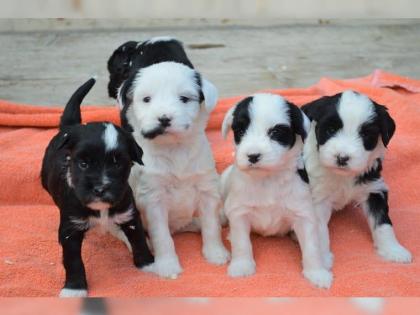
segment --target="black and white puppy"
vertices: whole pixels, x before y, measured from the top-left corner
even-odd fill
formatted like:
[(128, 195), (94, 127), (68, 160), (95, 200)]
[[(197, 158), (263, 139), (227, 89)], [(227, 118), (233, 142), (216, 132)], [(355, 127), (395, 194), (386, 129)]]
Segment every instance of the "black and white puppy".
[(381, 176), (382, 164), (386, 148), (395, 131), (395, 124), (388, 112), (386, 107), (375, 103), (366, 96), (352, 91), (346, 91), (335, 95), (323, 97), (304, 106), (303, 110), (312, 121), (310, 131), (304, 147), (304, 159), (310, 181), (315, 209), (320, 218), (321, 230), (321, 244), (323, 248), (323, 255), (332, 261), (332, 255), (330, 251), (328, 230), (327, 226), (333, 210), (339, 210), (350, 204), (361, 206), (367, 217), (374, 243), (379, 255), (388, 260), (398, 262), (407, 263), (411, 261), (411, 254), (397, 241), (388, 212), (388, 188)]
[(219, 177), (216, 171), (213, 155), (205, 131), (209, 115), (217, 103), (217, 91), (213, 84), (208, 81), (192, 68), (179, 41), (169, 38), (154, 38), (139, 45), (139, 58), (136, 62), (137, 68), (131, 70), (130, 75), (119, 88), (118, 99), (123, 127), (131, 132), (144, 151), (145, 167), (134, 167), (129, 183), (133, 188), (136, 201), (145, 220), (155, 255), (155, 263), (144, 269), (155, 273), (163, 277), (175, 277), (182, 271), (171, 234), (181, 231), (201, 231), (203, 242), (202, 254), (210, 262), (216, 264), (225, 264), (230, 255), (222, 243), (219, 216), (221, 200), (218, 188)]
[(60, 122), (60, 131), (51, 141), (46, 150), (42, 165), (41, 175), (43, 188), (47, 190), (60, 210), (60, 224), (58, 234), (63, 253), (63, 262), (66, 273), (65, 285), (60, 294), (61, 297), (76, 297), (87, 296), (87, 284), (84, 266), (81, 255), (82, 243), (86, 232), (92, 227), (97, 224), (125, 242), (130, 251), (132, 251), (135, 266), (141, 268), (153, 262), (153, 257), (146, 243), (145, 235), (139, 214), (136, 208), (131, 188), (128, 183), (128, 179), (133, 162), (142, 164), (142, 150), (136, 143), (131, 135), (120, 128), (110, 123), (95, 123), (81, 124), (80, 104), (85, 96), (96, 82), (93, 78), (79, 88), (73, 95), (66, 106)]
[(309, 129), (310, 122), (299, 108), (278, 95), (268, 94), (256, 94), (243, 100), (226, 113), (221, 132), (225, 138), (229, 130), (233, 129), (235, 146), (235, 163), (227, 168), (222, 175), (222, 194), (224, 201), (224, 210), (229, 220), (230, 230), (229, 238), (232, 245), (232, 259), (228, 268), (228, 274), (233, 277), (246, 276), (255, 273), (255, 264), (250, 236), (251, 231), (265, 236), (284, 235), (290, 231), (294, 231), (302, 251), (303, 275), (316, 286), (324, 288), (331, 287), (332, 275), (322, 258), (318, 235), (318, 225), (312, 202), (310, 189), (302, 158), (303, 143)]

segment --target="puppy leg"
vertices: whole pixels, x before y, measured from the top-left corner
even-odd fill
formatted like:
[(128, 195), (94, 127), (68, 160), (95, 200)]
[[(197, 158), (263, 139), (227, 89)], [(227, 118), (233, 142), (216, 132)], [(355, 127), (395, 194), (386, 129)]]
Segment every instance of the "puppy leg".
[(325, 204), (315, 205), (315, 211), (317, 215), (318, 219), (318, 223), (319, 243), (321, 251), (321, 255), (324, 262), (324, 266), (328, 269), (332, 269), (334, 257), (330, 249), (330, 245), (329, 230), (328, 225), (331, 215), (332, 210), (330, 206)]
[(121, 225), (120, 226), (128, 241), (132, 250), (133, 257), (134, 263), (136, 267), (141, 268), (154, 262), (154, 258), (147, 244), (146, 237), (140, 218), (139, 213), (136, 208), (133, 214), (133, 218), (129, 221)]
[(388, 214), (389, 210), (388, 205), (388, 191), (382, 191), (377, 193), (370, 193), (368, 199), (362, 206), (367, 216), (373, 239), (375, 247), (376, 247), (378, 254), (386, 260), (401, 263), (408, 263), (412, 261), (412, 257), (409, 251), (402, 246), (398, 241), (396, 237)]
[(293, 229), (298, 239), (302, 254), (303, 272), (304, 277), (316, 286), (322, 288), (329, 288), (331, 285), (333, 277), (331, 272), (325, 267), (321, 252), (315, 217), (311, 222), (311, 218), (298, 218), (294, 224)]
[(85, 270), (81, 255), (81, 249), (85, 231), (78, 230), (70, 225), (72, 224), (68, 222), (61, 222), (59, 230), (59, 238), (63, 253), (63, 263), (65, 270), (66, 277), (64, 287), (61, 291), (59, 297), (87, 297), (87, 284)]
[(236, 277), (249, 276), (255, 273), (256, 265), (253, 256), (253, 252), (252, 245), (250, 237), (250, 226), (249, 222), (245, 216), (240, 216), (230, 219), (229, 218), (230, 231), (229, 238), (231, 243), (232, 251), (232, 259), (228, 267), (228, 275), (232, 277)]
[(148, 231), (155, 257), (154, 263), (142, 268), (143, 271), (155, 273), (162, 277), (171, 278), (175, 279), (182, 271), (177, 254), (176, 253), (173, 239), (170, 232), (168, 220), (168, 214), (164, 207), (159, 205), (154, 207), (149, 207), (145, 210), (145, 214), (148, 225)]
[(213, 264), (220, 265), (225, 264), (229, 259), (230, 255), (224, 246), (221, 237), (221, 226), (218, 215), (221, 202), (219, 198), (214, 196), (201, 195), (199, 207), (201, 226), (203, 245), (202, 252), (207, 261)]

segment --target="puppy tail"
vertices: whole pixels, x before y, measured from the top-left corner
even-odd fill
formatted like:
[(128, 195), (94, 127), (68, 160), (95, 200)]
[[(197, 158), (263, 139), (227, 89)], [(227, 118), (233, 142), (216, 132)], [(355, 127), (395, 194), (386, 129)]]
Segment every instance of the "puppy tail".
[(66, 106), (60, 120), (60, 128), (61, 130), (63, 127), (82, 123), (81, 122), (81, 115), (80, 106), (84, 98), (88, 93), (96, 82), (96, 78), (91, 78), (81, 86), (77, 89), (71, 97)]

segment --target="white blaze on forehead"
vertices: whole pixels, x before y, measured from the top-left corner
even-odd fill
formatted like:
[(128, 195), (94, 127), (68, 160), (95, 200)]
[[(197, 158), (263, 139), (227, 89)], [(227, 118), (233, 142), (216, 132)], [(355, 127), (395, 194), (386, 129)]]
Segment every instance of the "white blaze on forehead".
[(105, 144), (105, 147), (106, 151), (110, 151), (116, 148), (117, 147), (118, 139), (118, 133), (114, 126), (112, 124), (108, 123), (106, 124), (105, 125), (105, 129), (102, 137)]
[(157, 42), (161, 42), (170, 41), (176, 40), (176, 38), (168, 36), (156, 36), (158, 37), (154, 37), (146, 41), (146, 44), (153, 44)]
[(255, 94), (249, 108), (250, 120), (250, 128), (257, 128), (261, 129), (266, 132), (270, 128), (278, 124), (290, 125), (290, 120), (288, 112), (289, 109), (285, 100), (281, 96), (272, 94)]
[(343, 129), (346, 131), (353, 131), (357, 130), (363, 123), (367, 122), (373, 118), (375, 114), (373, 105), (371, 101), (367, 96), (350, 91), (345, 91), (342, 95), (337, 109), (340, 117), (343, 122)]

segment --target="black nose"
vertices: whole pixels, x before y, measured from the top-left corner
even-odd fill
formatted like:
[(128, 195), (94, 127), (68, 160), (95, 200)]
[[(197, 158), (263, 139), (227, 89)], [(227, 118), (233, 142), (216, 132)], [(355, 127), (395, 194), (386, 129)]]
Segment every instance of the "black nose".
[(95, 186), (93, 189), (94, 194), (98, 197), (102, 197), (109, 188), (109, 185), (98, 185), (100, 186)]
[(260, 160), (261, 154), (248, 154), (248, 158), (249, 162), (253, 164), (258, 162)]
[(162, 127), (169, 127), (171, 123), (171, 118), (170, 118), (166, 116), (161, 116), (163, 117), (159, 117), (158, 120), (160, 123)]
[(347, 165), (349, 160), (350, 160), (350, 157), (346, 155), (338, 155), (337, 158), (337, 165), (341, 166), (345, 166)]

